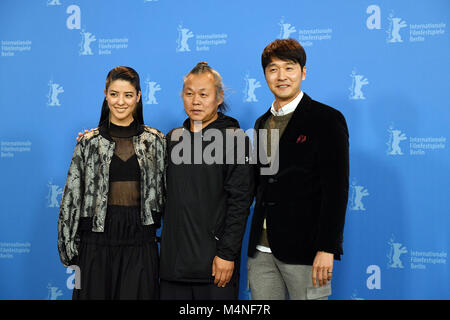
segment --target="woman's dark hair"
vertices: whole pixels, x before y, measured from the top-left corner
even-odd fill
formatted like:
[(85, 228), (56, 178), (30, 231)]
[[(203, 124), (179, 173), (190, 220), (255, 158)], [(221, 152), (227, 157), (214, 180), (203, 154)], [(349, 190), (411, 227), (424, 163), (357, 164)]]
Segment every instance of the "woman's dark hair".
[(273, 57), (283, 60), (290, 60), (299, 63), (302, 70), (306, 63), (306, 54), (304, 49), (299, 42), (294, 39), (277, 39), (266, 46), (262, 54), (261, 59), (262, 66), (264, 73), (267, 66), (271, 61)]
[[(214, 69), (209, 66), (207, 62), (200, 62), (184, 77), (183, 82), (183, 91), (184, 89), (184, 84), (188, 76), (192, 74), (202, 74), (208, 72), (212, 74), (214, 78), (214, 82), (216, 90), (216, 99), (219, 100), (221, 94), (224, 90), (224, 86), (223, 84), (221, 75)], [(222, 113), (226, 112), (229, 108), (227, 104), (226, 104), (224, 100), (219, 106), (218, 104), (218, 111), (222, 112)]]
[[(140, 79), (138, 73), (133, 69), (129, 67), (123, 66), (118, 66), (109, 71), (106, 80), (105, 89), (107, 92), (111, 83), (116, 80), (124, 80), (129, 82), (136, 89), (136, 93), (139, 93), (141, 91), (140, 84)], [(138, 124), (144, 124), (143, 117), (143, 113), (142, 96), (138, 103), (133, 113), (133, 117)], [(110, 112), (107, 101), (105, 97), (103, 102), (99, 124), (99, 126), (105, 122), (105, 120), (109, 122), (109, 118)]]

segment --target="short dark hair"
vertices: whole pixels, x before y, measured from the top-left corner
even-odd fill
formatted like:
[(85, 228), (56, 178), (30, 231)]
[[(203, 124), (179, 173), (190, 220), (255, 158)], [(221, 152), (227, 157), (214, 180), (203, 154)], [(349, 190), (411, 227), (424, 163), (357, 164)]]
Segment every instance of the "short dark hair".
[(265, 69), (272, 59), (274, 57), (278, 58), (282, 60), (290, 60), (299, 63), (302, 69), (306, 64), (306, 54), (304, 49), (299, 42), (294, 39), (277, 39), (266, 46), (263, 52), (261, 57), (261, 61), (264, 73), (265, 73)]
[[(124, 80), (129, 82), (136, 89), (136, 93), (139, 93), (141, 90), (140, 83), (140, 79), (139, 75), (133, 68), (124, 66), (118, 66), (109, 71), (107, 76), (105, 85), (105, 89), (107, 92), (112, 81), (118, 80)], [(134, 118), (138, 124), (144, 124), (143, 116), (143, 112), (142, 97), (137, 104), (136, 108), (133, 114)], [(99, 122), (99, 127), (104, 121), (109, 120), (109, 116), (110, 112), (106, 98), (105, 97), (102, 106), (101, 116)]]

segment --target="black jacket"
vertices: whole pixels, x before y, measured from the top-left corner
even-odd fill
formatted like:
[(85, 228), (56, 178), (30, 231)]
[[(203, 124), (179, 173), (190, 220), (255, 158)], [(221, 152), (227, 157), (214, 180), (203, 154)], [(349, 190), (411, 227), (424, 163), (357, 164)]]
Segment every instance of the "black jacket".
[[(258, 175), (256, 199), (249, 240), (248, 256), (253, 256), (261, 236), (263, 221), (266, 216), (267, 234), (271, 250), (275, 257), (286, 263), (311, 265), (318, 250), (333, 253), (338, 260), (342, 252), (343, 232), (348, 194), (349, 158), (348, 130), (344, 116), (337, 110), (311, 99), (305, 93), (280, 139), (279, 148), (279, 171), (273, 175)], [(265, 121), (270, 117), (270, 110), (256, 121), (255, 130), (263, 128)], [(262, 167), (259, 163), (256, 172)]]
[[(240, 258), (241, 246), (249, 211), (254, 195), (253, 175), (252, 167), (249, 163), (250, 148), (249, 139), (239, 127), (237, 120), (219, 113), (218, 119), (210, 124), (199, 133), (193, 133), (189, 131), (189, 118), (185, 121), (183, 127), (171, 131), (166, 138), (168, 155), (167, 182), (167, 199), (163, 220), (161, 240), (160, 275), (161, 279), (172, 281), (199, 282), (212, 282), (212, 261), (216, 255), (225, 260), (235, 261)], [(226, 129), (237, 134), (245, 140), (246, 152), (238, 158), (244, 164), (226, 164), (226, 157), (232, 150), (226, 146), (226, 138), (223, 139), (223, 148), (217, 148), (216, 152), (211, 152), (212, 144), (215, 140), (201, 142), (201, 153), (214, 155), (222, 159), (224, 164), (207, 164), (202, 160), (202, 164), (194, 164), (194, 151), (189, 155), (186, 148), (190, 146), (194, 150), (194, 139), (202, 139), (212, 133), (226, 135)], [(178, 155), (186, 156), (187, 163), (179, 163)], [(179, 139), (174, 136), (183, 135)], [(236, 152), (236, 144), (233, 148)]]

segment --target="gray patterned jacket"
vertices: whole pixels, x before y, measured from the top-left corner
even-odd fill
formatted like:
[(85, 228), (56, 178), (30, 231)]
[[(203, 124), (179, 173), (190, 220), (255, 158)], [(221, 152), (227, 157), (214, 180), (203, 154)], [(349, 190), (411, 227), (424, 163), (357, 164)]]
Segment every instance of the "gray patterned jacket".
[[(103, 133), (104, 129), (100, 127), (82, 137), (77, 144), (74, 151), (64, 191), (62, 196), (58, 222), (58, 249), (61, 261), (66, 266), (70, 265), (70, 261), (78, 255), (79, 238), (77, 234), (78, 224), (81, 217), (93, 217), (92, 232), (103, 232), (107, 208), (109, 184), (109, 168), (116, 144)], [(154, 223), (151, 211), (163, 212), (165, 197), (166, 144), (164, 135), (157, 130), (144, 125), (140, 129), (140, 134), (133, 137), (134, 148), (140, 168), (141, 204), (141, 219), (143, 225), (150, 225)]]

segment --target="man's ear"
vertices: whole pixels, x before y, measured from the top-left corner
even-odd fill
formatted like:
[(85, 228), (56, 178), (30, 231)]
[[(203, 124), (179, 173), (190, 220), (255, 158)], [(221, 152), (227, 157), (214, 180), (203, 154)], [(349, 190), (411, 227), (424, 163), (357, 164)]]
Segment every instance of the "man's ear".
[(306, 67), (305, 65), (302, 69), (302, 81), (305, 80), (306, 76)]
[(224, 93), (223, 89), (220, 93), (219, 100), (220, 98), (218, 105), (222, 104), (224, 101)]

